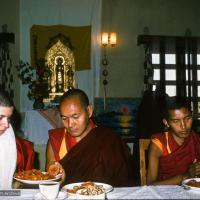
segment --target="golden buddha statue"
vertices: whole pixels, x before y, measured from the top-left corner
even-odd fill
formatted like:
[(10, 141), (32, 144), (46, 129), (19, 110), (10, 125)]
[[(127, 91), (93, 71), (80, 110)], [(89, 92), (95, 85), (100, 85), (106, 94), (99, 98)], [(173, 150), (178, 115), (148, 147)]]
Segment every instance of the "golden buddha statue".
[(75, 81), (74, 77), (75, 69), (75, 64), (73, 51), (59, 40), (47, 51), (45, 58), (46, 62), (45, 64), (49, 69), (51, 73), (49, 74), (51, 74), (48, 78), (49, 99), (45, 99), (44, 101), (49, 101), (57, 99), (60, 96), (69, 89), (71, 89), (75, 87)]

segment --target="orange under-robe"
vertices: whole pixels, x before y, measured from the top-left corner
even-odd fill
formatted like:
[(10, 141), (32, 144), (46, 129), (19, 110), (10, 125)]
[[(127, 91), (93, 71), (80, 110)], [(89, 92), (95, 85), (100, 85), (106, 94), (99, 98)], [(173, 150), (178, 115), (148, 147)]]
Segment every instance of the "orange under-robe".
[(152, 142), (158, 146), (161, 150), (162, 151), (162, 155), (160, 158), (159, 163), (159, 167), (158, 176), (157, 180), (161, 181), (177, 175), (185, 173), (188, 169), (189, 165), (193, 163), (195, 159), (200, 160), (200, 136), (196, 133), (193, 130), (188, 137), (182, 145), (180, 147), (177, 143), (170, 132), (162, 133), (160, 133), (152, 135)]
[(65, 134), (65, 137), (66, 147), (68, 151), (77, 143), (75, 139), (67, 132), (65, 133), (65, 129), (64, 127), (62, 128), (58, 128), (49, 130), (49, 141), (52, 147), (54, 154), (56, 162), (57, 161), (61, 160), (60, 159), (59, 154), (60, 148), (64, 134)]

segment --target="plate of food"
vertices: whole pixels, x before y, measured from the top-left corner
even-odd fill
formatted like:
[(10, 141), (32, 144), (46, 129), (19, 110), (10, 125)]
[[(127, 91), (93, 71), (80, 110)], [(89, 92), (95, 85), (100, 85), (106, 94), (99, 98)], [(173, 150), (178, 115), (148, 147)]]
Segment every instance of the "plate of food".
[(55, 181), (60, 179), (62, 175), (61, 174), (55, 175), (55, 176), (51, 174), (48, 172), (42, 172), (41, 170), (33, 169), (32, 170), (28, 170), (22, 171), (16, 173), (13, 178), (18, 181), (22, 183), (29, 184), (40, 184), (42, 182)]
[(182, 184), (184, 188), (190, 190), (188, 191), (200, 192), (200, 178), (189, 178), (191, 179), (187, 179), (182, 182)]
[(113, 190), (113, 187), (111, 185), (104, 183), (96, 182), (88, 181), (86, 182), (81, 182), (68, 184), (62, 187), (62, 191), (68, 191), (66, 192), (70, 195), (74, 195), (76, 194), (78, 190), (85, 189), (87, 189), (89, 187), (99, 187), (100, 190), (102, 188), (105, 192), (106, 193), (107, 193)]

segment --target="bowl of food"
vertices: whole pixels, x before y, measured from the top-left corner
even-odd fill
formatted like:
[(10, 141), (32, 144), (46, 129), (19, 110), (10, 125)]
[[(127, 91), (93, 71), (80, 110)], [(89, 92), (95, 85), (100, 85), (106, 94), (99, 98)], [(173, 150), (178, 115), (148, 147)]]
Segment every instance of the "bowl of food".
[(99, 199), (103, 200), (106, 199), (106, 193), (105, 189), (101, 186), (100, 185), (92, 184), (91, 183), (89, 184), (87, 186), (87, 184), (83, 187), (85, 188), (78, 189), (76, 193), (76, 199)]

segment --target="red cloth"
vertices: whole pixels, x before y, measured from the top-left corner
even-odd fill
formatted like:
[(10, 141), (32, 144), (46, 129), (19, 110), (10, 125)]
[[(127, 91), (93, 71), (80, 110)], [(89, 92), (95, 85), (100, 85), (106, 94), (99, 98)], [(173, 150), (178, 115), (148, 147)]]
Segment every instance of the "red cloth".
[(114, 132), (110, 129), (101, 127), (97, 127), (92, 129), (89, 133), (74, 146), (60, 162), (66, 172), (66, 177), (65, 184), (76, 182), (89, 181), (103, 182), (115, 186), (128, 186), (133, 185), (133, 169), (131, 161), (130, 156), (129, 148), (121, 138), (121, 137)]
[(35, 155), (33, 143), (25, 139), (19, 138), (17, 135), (16, 137), (17, 155), (17, 170), (19, 171), (33, 169), (34, 167), (34, 163)]
[[(53, 129), (49, 130), (49, 141), (52, 147), (56, 161), (59, 161), (60, 160), (59, 156), (59, 152), (63, 137), (65, 132), (65, 128), (56, 128), (58, 129)], [(77, 143), (75, 139), (67, 132), (66, 133), (65, 137), (66, 141), (66, 147), (68, 151)]]
[[(189, 136), (181, 146), (178, 145), (171, 134), (169, 132), (169, 146), (171, 150), (171, 154), (169, 154), (165, 156), (161, 156), (160, 158), (159, 165), (158, 180), (164, 180), (177, 175), (182, 174), (186, 172), (190, 164), (192, 164), (195, 159), (199, 160), (200, 158), (200, 137), (197, 133), (193, 132), (192, 131), (190, 135)], [(161, 133), (160, 134), (156, 134), (151, 137), (153, 138), (155, 137), (159, 139), (165, 149), (167, 144), (165, 134)], [(166, 151), (166, 150), (167, 149), (163, 150)]]

